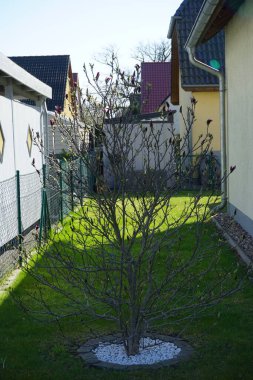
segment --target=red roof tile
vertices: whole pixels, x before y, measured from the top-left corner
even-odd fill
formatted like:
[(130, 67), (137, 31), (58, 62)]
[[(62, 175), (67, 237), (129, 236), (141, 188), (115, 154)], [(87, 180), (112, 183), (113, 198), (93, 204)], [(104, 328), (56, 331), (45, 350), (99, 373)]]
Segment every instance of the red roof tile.
[(141, 113), (149, 113), (156, 112), (164, 100), (170, 95), (171, 91), (171, 62), (143, 62), (141, 65)]

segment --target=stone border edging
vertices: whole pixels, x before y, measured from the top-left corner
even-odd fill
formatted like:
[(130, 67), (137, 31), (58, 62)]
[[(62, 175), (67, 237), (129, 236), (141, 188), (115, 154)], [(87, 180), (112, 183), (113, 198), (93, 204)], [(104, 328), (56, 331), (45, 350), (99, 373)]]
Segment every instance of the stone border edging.
[(168, 342), (174, 343), (177, 347), (182, 348), (180, 352), (175, 358), (166, 360), (151, 364), (139, 365), (123, 365), (100, 361), (96, 356), (93, 350), (101, 343), (118, 343), (122, 342), (121, 334), (113, 334), (99, 337), (99, 338), (90, 339), (81, 346), (77, 351), (79, 355), (86, 363), (88, 365), (100, 368), (103, 368), (119, 370), (136, 370), (146, 368), (155, 369), (176, 364), (183, 360), (187, 360), (192, 354), (194, 350), (187, 342), (180, 338), (165, 335), (155, 334), (150, 333), (145, 336), (154, 339), (159, 339), (163, 341)]
[(231, 237), (223, 228), (215, 218), (215, 217), (216, 216), (212, 217), (212, 220), (218, 229), (223, 235), (231, 247), (237, 251), (237, 253), (244, 263), (248, 266), (252, 265), (252, 261), (250, 259), (246, 254), (239, 246)]

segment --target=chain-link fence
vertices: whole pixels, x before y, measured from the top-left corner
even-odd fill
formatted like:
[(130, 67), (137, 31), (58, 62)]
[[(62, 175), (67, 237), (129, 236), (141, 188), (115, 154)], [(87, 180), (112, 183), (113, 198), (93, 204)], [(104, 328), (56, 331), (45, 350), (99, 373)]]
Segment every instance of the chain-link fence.
[(44, 196), (42, 196), (42, 203), (40, 227), (39, 242), (42, 238), (46, 238), (51, 226), (59, 221), (62, 222), (65, 217), (78, 206), (82, 206), (84, 198), (91, 192), (93, 192), (95, 185), (95, 179), (94, 177), (89, 169), (89, 159), (92, 163), (95, 159), (94, 153), (84, 159), (80, 157), (72, 160), (61, 159), (48, 167), (44, 166), (43, 170)]
[(38, 225), (40, 217), (41, 203), (41, 194), (42, 184), (41, 180), (42, 176), (40, 171), (24, 175), (20, 175), (19, 171), (17, 171), (16, 176), (0, 183), (0, 279), (13, 268), (20, 258), (20, 246), (22, 242), (22, 249), (27, 249), (34, 244), (36, 236), (36, 225)]
[(20, 184), (21, 212), (22, 234), (28, 231), (35, 223), (39, 221), (40, 217), (41, 192), (42, 184), (42, 180), (41, 182), (42, 177), (41, 173), (34, 172), (34, 173), (26, 175), (20, 175)]
[(4, 252), (11, 246), (16, 243), (16, 238), (18, 234), (17, 211), (17, 194), (16, 177), (14, 177), (0, 183), (0, 256)]
[[(16, 176), (0, 183), (0, 278), (10, 271), (22, 257), (22, 252), (29, 249), (46, 236), (52, 225), (64, 219), (78, 204), (81, 205), (85, 196), (94, 189), (95, 181), (87, 164), (87, 159), (78, 158), (73, 160), (62, 159), (58, 161), (58, 165), (43, 165), (42, 169), (26, 175), (22, 175), (17, 171)], [(92, 153), (90, 159), (94, 159)]]
[(183, 189), (195, 189), (201, 187), (206, 190), (210, 189), (211, 190), (219, 189), (221, 182), (221, 170), (220, 163), (217, 157), (212, 154), (204, 155), (198, 154), (200, 155), (189, 155), (185, 158), (184, 156), (180, 156), (176, 157), (176, 166), (178, 179)]

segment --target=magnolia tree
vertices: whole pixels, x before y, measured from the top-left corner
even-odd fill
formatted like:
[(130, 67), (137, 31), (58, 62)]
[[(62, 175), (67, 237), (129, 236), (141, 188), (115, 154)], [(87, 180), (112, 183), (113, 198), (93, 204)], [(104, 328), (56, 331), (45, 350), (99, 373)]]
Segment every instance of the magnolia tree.
[[(56, 319), (80, 315), (87, 319), (89, 315), (93, 319), (100, 318), (114, 322), (122, 336), (122, 340), (128, 355), (138, 354), (140, 340), (146, 333), (167, 324), (190, 318), (202, 310), (216, 303), (236, 289), (236, 283), (231, 291), (231, 281), (235, 273), (228, 267), (226, 273), (219, 270), (220, 249), (206, 242), (209, 231), (206, 222), (210, 215), (210, 204), (218, 200), (210, 191), (203, 203), (201, 187), (184, 202), (175, 201), (175, 196), (192, 181), (200, 167), (199, 163), (209, 157), (212, 137), (208, 120), (205, 136), (200, 136), (193, 147), (189, 146), (191, 130), (194, 126), (196, 102), (193, 98), (185, 121), (186, 133), (180, 137), (175, 132), (168, 103), (157, 120), (144, 120), (132, 106), (132, 101), (140, 91), (140, 68), (138, 64), (129, 76), (120, 70), (117, 58), (114, 54), (109, 62), (109, 75), (104, 77), (91, 65), (83, 68), (89, 84), (83, 99), (81, 117), (76, 107), (72, 118), (67, 123), (58, 109), (53, 123), (61, 132), (72, 158), (68, 164), (71, 174), (63, 172), (63, 167), (53, 155), (47, 158), (53, 170), (49, 182), (61, 192), (68, 192), (70, 177), (75, 190), (70, 197), (75, 207), (66, 219), (50, 232), (48, 239), (39, 248), (38, 255), (24, 257), (23, 268), (37, 280), (39, 285), (31, 294), (35, 303), (42, 305), (47, 313)], [(59, 293), (59, 301), (51, 304), (43, 288)], [(84, 166), (92, 179), (92, 184), (80, 169), (80, 163)], [(66, 183), (63, 191), (59, 183), (64, 176)], [(217, 175), (213, 182), (222, 180)], [(193, 159), (194, 152), (198, 155)]]

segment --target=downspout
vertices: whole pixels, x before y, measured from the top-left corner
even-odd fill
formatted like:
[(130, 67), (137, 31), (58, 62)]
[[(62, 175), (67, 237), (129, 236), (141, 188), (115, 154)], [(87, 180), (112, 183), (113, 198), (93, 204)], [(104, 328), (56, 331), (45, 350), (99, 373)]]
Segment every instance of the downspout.
[(219, 80), (220, 105), (220, 127), (221, 149), (221, 191), (222, 195), (220, 204), (212, 209), (212, 214), (217, 212), (226, 206), (227, 200), (227, 175), (226, 152), (226, 134), (225, 111), (225, 84), (224, 75), (219, 70), (215, 69), (208, 65), (198, 60), (195, 56), (195, 47), (185, 46), (188, 53), (190, 62), (196, 67), (202, 69), (211, 74), (216, 76)]

